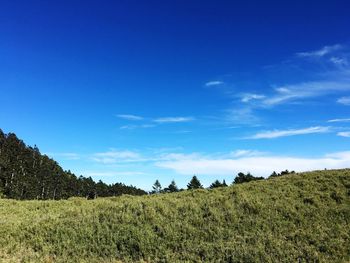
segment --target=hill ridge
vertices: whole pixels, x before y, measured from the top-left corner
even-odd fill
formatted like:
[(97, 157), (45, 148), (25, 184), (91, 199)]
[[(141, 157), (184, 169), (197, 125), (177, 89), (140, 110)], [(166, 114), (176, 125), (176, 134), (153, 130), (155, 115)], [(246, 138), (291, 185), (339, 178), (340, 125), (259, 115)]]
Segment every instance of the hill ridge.
[[(350, 260), (350, 169), (310, 172), (257, 181), (221, 188), (185, 191), (177, 193), (135, 197), (125, 196), (88, 200), (77, 198), (59, 201), (26, 201), (0, 200), (0, 219), (4, 235), (0, 235), (0, 255), (18, 260), (41, 262), (113, 262), (117, 260), (124, 262), (344, 262)], [(20, 253), (21, 249), (25, 249), (27, 253)]]

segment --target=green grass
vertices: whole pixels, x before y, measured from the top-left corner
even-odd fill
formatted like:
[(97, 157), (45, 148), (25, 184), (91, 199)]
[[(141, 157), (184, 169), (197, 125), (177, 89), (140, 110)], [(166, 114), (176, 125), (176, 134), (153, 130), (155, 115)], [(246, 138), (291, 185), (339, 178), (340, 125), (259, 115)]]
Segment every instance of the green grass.
[(78, 198), (59, 201), (30, 201), (0, 200), (0, 262), (151, 262), (346, 262), (350, 260), (350, 170), (333, 170), (291, 175), (278, 178), (211, 190), (200, 190), (169, 194), (135, 197), (127, 196), (89, 200)]

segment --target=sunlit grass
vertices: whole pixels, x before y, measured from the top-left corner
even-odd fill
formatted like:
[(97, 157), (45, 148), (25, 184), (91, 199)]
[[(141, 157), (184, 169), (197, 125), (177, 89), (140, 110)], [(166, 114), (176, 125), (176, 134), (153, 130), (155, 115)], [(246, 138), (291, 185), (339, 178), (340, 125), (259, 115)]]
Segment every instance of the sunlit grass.
[(211, 190), (184, 191), (179, 193), (137, 197), (127, 196), (87, 200), (80, 198), (58, 201), (30, 201), (0, 200), (0, 262), (119, 262), (145, 261), (150, 262), (313, 262), (343, 262), (350, 259), (350, 170), (333, 170), (298, 174)]

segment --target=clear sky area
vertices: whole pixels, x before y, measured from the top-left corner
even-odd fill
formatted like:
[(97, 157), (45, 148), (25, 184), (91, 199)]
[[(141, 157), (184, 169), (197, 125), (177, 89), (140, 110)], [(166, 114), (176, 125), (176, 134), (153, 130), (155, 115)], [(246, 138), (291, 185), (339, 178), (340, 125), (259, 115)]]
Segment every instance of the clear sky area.
[(249, 172), (257, 176), (269, 176), (273, 171), (290, 170), (300, 171), (350, 167), (350, 1), (246, 1), (200, 0), (138, 1), (134, 0), (100, 1), (32, 1), (0, 0), (0, 127), (5, 133), (13, 132), (31, 146), (36, 144), (41, 152), (57, 160), (64, 169), (108, 183), (123, 182), (149, 190), (157, 178), (165, 187), (173, 178), (180, 187), (184, 187), (195, 174), (206, 187), (217, 178), (231, 184), (237, 172)]

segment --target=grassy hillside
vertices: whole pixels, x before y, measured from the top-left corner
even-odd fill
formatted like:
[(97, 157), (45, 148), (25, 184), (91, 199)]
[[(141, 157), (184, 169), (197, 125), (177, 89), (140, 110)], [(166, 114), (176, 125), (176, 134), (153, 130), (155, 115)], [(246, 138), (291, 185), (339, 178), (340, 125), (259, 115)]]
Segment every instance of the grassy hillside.
[(57, 201), (28, 201), (0, 200), (0, 258), (5, 262), (116, 262), (144, 261), (149, 262), (314, 262), (342, 262), (350, 260), (350, 170), (336, 170), (332, 171), (319, 171), (282, 177), (211, 190), (201, 190), (162, 195), (134, 197), (127, 196), (89, 200), (79, 198)]

